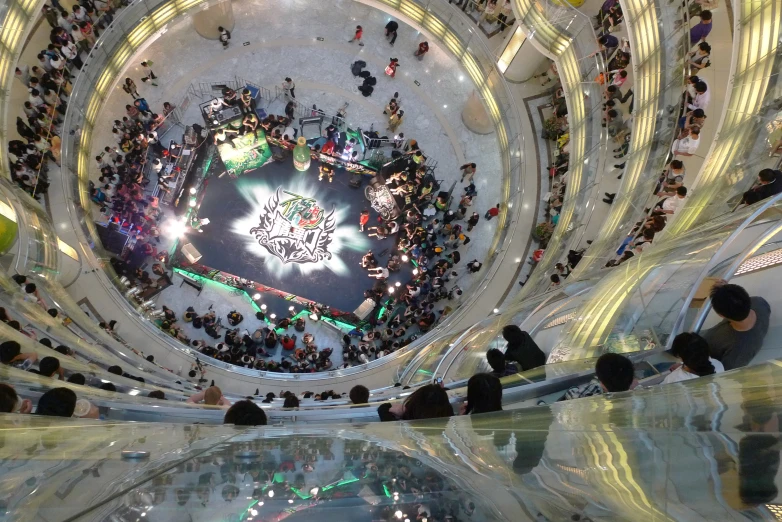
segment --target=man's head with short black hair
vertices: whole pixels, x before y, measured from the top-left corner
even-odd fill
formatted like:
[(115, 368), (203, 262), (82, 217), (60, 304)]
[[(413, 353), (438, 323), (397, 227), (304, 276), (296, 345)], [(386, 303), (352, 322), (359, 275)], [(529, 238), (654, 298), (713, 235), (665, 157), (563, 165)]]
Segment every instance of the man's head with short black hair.
[(41, 415), (65, 417), (72, 417), (74, 412), (77, 399), (76, 393), (67, 388), (53, 388), (45, 393), (39, 398), (35, 413), (37, 415)]
[(25, 292), (28, 294), (34, 294), (37, 288), (35, 284), (33, 283), (27, 283), (25, 286)]
[(763, 169), (759, 172), (758, 176), (761, 182), (768, 183), (774, 181), (776, 177), (774, 170), (770, 169)]
[(148, 397), (162, 400), (166, 400), (164, 391), (159, 390), (154, 390), (150, 392), (149, 391)]
[(47, 312), (51, 317), (56, 318), (58, 315), (58, 310), (54, 308), (51, 308), (47, 310)]
[(103, 383), (100, 387), (101, 390), (116, 392), (117, 391), (116, 387), (113, 383), (107, 382), (109, 383)]
[(494, 348), (488, 350), (486, 354), (488, 364), (489, 364), (493, 371), (498, 372), (504, 372), (506, 365), (505, 356), (501, 350)]
[(350, 390), (349, 395), (350, 399), (353, 404), (363, 404), (368, 402), (369, 398), (369, 392), (368, 388), (362, 385), (356, 385)]
[(121, 376), (123, 372), (122, 371), (121, 367), (117, 365), (113, 365), (106, 370), (110, 373)]
[(257, 405), (253, 401), (247, 400), (241, 400), (232, 405), (226, 413), (224, 419), (224, 424), (233, 424), (237, 426), (262, 426), (267, 424), (267, 418), (265, 412)]
[(0, 346), (0, 363), (8, 364), (16, 357), (21, 354), (21, 347), (19, 343), (15, 341), (4, 341)]
[(60, 364), (59, 360), (55, 357), (47, 356), (40, 360), (39, 365), (39, 371), (42, 376), (49, 377), (53, 376), (60, 368)]
[(68, 347), (64, 345), (60, 345), (55, 348), (55, 351), (63, 355), (69, 356), (72, 354), (72, 350)]
[(86, 379), (84, 375), (80, 373), (74, 373), (68, 377), (67, 382), (74, 384), (81, 385), (85, 385), (86, 383)]
[(677, 195), (684, 197), (687, 195), (687, 188), (683, 186), (677, 188)]
[(0, 382), (0, 413), (12, 413), (18, 401), (18, 396), (14, 388), (9, 385)]
[(13, 276), (12, 274), (12, 279), (19, 285), (25, 284), (27, 279), (26, 276), (19, 274), (14, 274)]
[(733, 284), (724, 284), (713, 287), (710, 294), (712, 307), (717, 314), (722, 317), (731, 321), (742, 321), (750, 315), (751, 307), (751, 299), (748, 293), (743, 287)]
[(605, 353), (597, 360), (595, 368), (596, 376), (605, 390), (609, 392), (619, 392), (629, 390), (635, 377), (633, 364), (628, 358), (622, 355), (614, 353)]

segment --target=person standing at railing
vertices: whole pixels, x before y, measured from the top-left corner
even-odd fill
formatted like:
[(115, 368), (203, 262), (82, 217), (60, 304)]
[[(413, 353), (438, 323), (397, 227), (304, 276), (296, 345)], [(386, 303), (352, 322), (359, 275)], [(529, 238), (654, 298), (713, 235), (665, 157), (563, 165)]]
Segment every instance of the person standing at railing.
[(506, 360), (515, 361), (519, 363), (521, 372), (545, 365), (546, 361), (546, 355), (537, 345), (528, 333), (523, 331), (517, 325), (507, 325), (503, 328), (502, 335), (507, 342), (507, 346), (505, 354)]
[(706, 9), (700, 12), (700, 23), (693, 25), (690, 31), (690, 41), (693, 46), (700, 42), (703, 42), (710, 33), (713, 27), (712, 20), (712, 13)]
[(762, 297), (750, 295), (743, 287), (720, 280), (712, 287), (710, 297), (713, 311), (723, 319), (718, 325), (700, 333), (709, 345), (711, 357), (720, 361), (726, 370), (730, 370), (748, 365), (761, 349), (769, 327), (771, 311), (769, 303)]

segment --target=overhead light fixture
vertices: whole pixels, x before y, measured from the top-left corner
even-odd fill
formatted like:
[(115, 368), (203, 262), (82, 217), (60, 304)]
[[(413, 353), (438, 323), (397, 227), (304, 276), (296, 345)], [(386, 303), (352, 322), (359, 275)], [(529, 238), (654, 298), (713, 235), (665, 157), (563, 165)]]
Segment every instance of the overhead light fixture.
[(401, 286), (401, 282), (397, 281), (394, 285), (397, 287), (400, 287)]
[(401, 257), (402, 261), (405, 262), (409, 261), (409, 257), (408, 256), (403, 254)]
[(260, 306), (261, 310), (265, 312), (267, 308), (267, 305), (263, 304)]
[(395, 292), (395, 288), (393, 286), (389, 286), (388, 288), (388, 292), (389, 294), (393, 294)]
[(274, 496), (274, 492), (275, 491), (271, 490), (268, 492), (268, 496), (271, 498), (275, 497)]
[(256, 293), (252, 296), (253, 300), (259, 300), (261, 298), (261, 294), (260, 293)]
[(288, 310), (292, 312), (295, 310), (294, 306), (290, 305)]
[(273, 320), (276, 319), (277, 315), (276, 317), (276, 314), (272, 313), (269, 317)]
[(315, 313), (311, 313), (309, 316), (310, 319), (314, 321), (317, 321), (319, 318), (317, 314)]
[(194, 187), (191, 187), (189, 191), (191, 195), (195, 195), (197, 191), (198, 190)]
[(412, 272), (413, 274), (414, 275), (418, 275), (419, 272), (417, 268), (415, 270), (414, 268)]

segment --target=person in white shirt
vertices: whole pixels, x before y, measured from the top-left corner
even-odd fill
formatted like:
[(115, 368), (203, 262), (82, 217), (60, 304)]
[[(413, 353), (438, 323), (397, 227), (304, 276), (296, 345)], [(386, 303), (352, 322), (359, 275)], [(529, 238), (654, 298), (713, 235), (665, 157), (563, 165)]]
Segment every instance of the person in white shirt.
[(710, 91), (706, 82), (702, 81), (702, 80), (695, 84), (695, 96), (692, 97), (692, 102), (687, 105), (688, 109), (692, 110), (699, 109), (706, 110), (710, 101)]
[(654, 213), (670, 215), (676, 214), (680, 208), (684, 206), (687, 193), (686, 187), (682, 186), (676, 189), (676, 195), (667, 198), (662, 201), (659, 208), (655, 209)]
[(690, 156), (694, 155), (698, 148), (700, 141), (699, 135), (701, 130), (693, 127), (688, 130), (686, 136), (684, 132), (683, 132), (681, 137), (675, 140), (670, 151), (676, 156)]
[(710, 357), (708, 344), (700, 335), (693, 333), (681, 333), (674, 339), (670, 353), (682, 361), (682, 365), (674, 365), (670, 374), (663, 380), (662, 384), (666, 384), (694, 379), (723, 372), (724, 368), (723, 364), (719, 361)]

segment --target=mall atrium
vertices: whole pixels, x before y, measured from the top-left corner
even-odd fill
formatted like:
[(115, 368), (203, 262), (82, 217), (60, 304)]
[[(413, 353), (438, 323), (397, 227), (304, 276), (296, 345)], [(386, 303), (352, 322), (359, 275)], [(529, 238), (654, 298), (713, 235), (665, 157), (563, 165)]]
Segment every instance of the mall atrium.
[(0, 520), (41, 522), (270, 521), (733, 521), (782, 520), (782, 340), (776, 345), (777, 312), (782, 334), (782, 148), (782, 0), (10, 0), (0, 6), (1, 155), (0, 213)]

